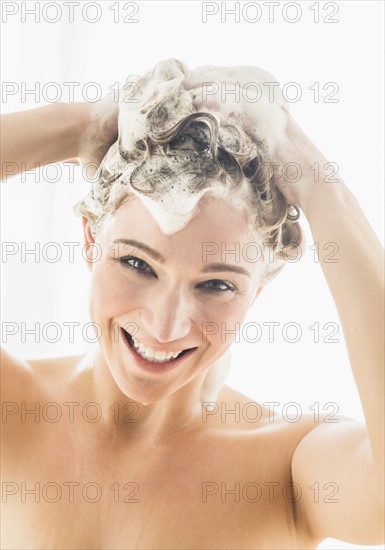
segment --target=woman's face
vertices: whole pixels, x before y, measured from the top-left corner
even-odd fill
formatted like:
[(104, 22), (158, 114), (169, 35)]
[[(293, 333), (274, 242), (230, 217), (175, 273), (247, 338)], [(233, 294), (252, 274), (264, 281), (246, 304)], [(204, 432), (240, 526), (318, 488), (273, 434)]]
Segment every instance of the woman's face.
[[(95, 261), (89, 263), (92, 274), (90, 301), (91, 318), (101, 329), (100, 345), (106, 362), (117, 385), (124, 394), (141, 403), (153, 403), (170, 395), (191, 381), (225, 353), (235, 338), (235, 329), (239, 328), (259, 291), (262, 272), (262, 261), (256, 261), (256, 235), (250, 233), (245, 214), (220, 198), (203, 198), (199, 204), (200, 210), (184, 229), (171, 235), (162, 234), (157, 223), (139, 199), (133, 198), (120, 206), (113, 217), (105, 222), (97, 240)], [(141, 357), (134, 346), (140, 346), (139, 352), (147, 357), (158, 351), (159, 363)], [(176, 359), (164, 357), (167, 352), (175, 352), (191, 350)], [(92, 243), (88, 222), (84, 221), (86, 242)]]

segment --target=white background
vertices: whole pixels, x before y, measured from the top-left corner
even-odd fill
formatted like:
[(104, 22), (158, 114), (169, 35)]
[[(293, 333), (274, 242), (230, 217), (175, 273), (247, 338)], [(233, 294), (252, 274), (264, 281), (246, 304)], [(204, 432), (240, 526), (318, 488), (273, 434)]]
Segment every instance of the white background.
[[(274, 20), (269, 22), (269, 9), (263, 2), (239, 3), (239, 22), (224, 10), (234, 8), (235, 2), (217, 3), (218, 12), (202, 22), (202, 2), (137, 2), (138, 12), (130, 17), (139, 22), (124, 22), (130, 15), (129, 2), (74, 2), (74, 22), (69, 21), (70, 11), (65, 2), (38, 2), (34, 14), (26, 14), (36, 2), (3, 2), (2, 19), (2, 112), (8, 112), (41, 106), (55, 99), (55, 87), (46, 83), (58, 83), (63, 89), (62, 101), (69, 101), (67, 82), (76, 83), (75, 100), (93, 100), (99, 88), (104, 93), (115, 83), (122, 84), (128, 75), (143, 73), (161, 60), (174, 57), (182, 60), (192, 68), (202, 65), (255, 65), (272, 72), (282, 85), (295, 81), (303, 93), (297, 103), (291, 103), (291, 113), (329, 160), (337, 163), (343, 177), (357, 198), (378, 236), (383, 236), (383, 50), (382, 35), (383, 3), (370, 1), (314, 2), (298, 2), (302, 12), (294, 24), (295, 10), (282, 1), (275, 9)], [(81, 221), (72, 214), (72, 205), (87, 193), (87, 184), (78, 168), (72, 174), (68, 166), (61, 168), (61, 178), (57, 179), (57, 167), (43, 173), (12, 179), (2, 185), (1, 227), (3, 243), (14, 243), (19, 252), (2, 259), (2, 323), (16, 323), (18, 334), (10, 336), (3, 332), (2, 344), (12, 353), (25, 358), (79, 354), (90, 347), (82, 336), (82, 329), (88, 321), (88, 296), (89, 274), (78, 245), (74, 263), (69, 261), (68, 246), (55, 264), (42, 260), (36, 262), (30, 254), (23, 263), (19, 250), (49, 243), (82, 243)], [(291, 264), (262, 292), (247, 320), (260, 323), (263, 332), (259, 342), (234, 344), (232, 370), (226, 383), (259, 402), (277, 401), (280, 413), (287, 402), (296, 402), (304, 414), (312, 412), (311, 406), (318, 402), (321, 412), (339, 409), (339, 413), (359, 419), (363, 418), (340, 327), (333, 344), (324, 341), (331, 330), (323, 328), (326, 323), (340, 323), (319, 264), (309, 246), (314, 242), (302, 215), (308, 245), (301, 261)], [(56, 344), (43, 341), (44, 326), (52, 322), (60, 324), (62, 336)], [(302, 335), (295, 344), (284, 340), (283, 326), (290, 321), (301, 326)], [(365, 548), (327, 539), (319, 548)], [(261, 323), (278, 321), (273, 344), (269, 343), (267, 327)], [(40, 343), (37, 335), (26, 335), (22, 343), (22, 327), (30, 329), (40, 322)], [(322, 88), (331, 82), (337, 84), (336, 104), (324, 101), (333, 88)], [(245, 4), (258, 4), (262, 14), (259, 22), (251, 22), (257, 12), (251, 7), (243, 12)], [(66, 323), (77, 322), (74, 342), (70, 342)], [(320, 100), (316, 102), (311, 86), (319, 82)], [(41, 86), (39, 98), (23, 92)], [(319, 343), (310, 327), (319, 322)], [(45, 258), (54, 258), (55, 250), (45, 248)], [(314, 22), (317, 3), (319, 8), (319, 23)], [(96, 82), (96, 86), (81, 89), (89, 82)], [(338, 22), (326, 23), (327, 16)], [(55, 338), (54, 331), (47, 333), (49, 338)]]

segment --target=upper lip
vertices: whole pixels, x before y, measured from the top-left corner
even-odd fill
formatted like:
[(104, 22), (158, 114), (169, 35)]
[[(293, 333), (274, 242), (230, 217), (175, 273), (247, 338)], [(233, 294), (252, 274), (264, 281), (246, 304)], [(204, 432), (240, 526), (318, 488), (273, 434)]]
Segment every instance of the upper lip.
[(156, 352), (158, 351), (161, 352), (170, 352), (174, 353), (184, 351), (198, 346), (188, 346), (180, 347), (176, 348), (171, 346), (169, 347), (163, 347), (156, 344), (149, 344), (143, 341), (141, 337), (139, 338), (127, 331), (122, 327), (131, 337), (134, 340), (136, 340), (144, 346)]

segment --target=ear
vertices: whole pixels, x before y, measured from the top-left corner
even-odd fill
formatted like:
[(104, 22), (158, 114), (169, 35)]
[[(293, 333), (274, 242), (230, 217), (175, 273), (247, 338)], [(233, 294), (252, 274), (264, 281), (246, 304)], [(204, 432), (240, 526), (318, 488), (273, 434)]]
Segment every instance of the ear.
[(82, 222), (84, 237), (85, 248), (87, 265), (90, 271), (92, 271), (93, 261), (93, 249), (95, 241), (94, 236), (92, 235), (90, 223), (88, 219), (83, 216), (82, 218)]

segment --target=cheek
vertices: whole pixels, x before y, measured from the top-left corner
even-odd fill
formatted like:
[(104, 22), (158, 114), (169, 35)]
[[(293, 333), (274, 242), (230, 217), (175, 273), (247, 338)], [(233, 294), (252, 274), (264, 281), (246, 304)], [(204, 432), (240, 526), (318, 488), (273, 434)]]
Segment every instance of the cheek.
[(127, 279), (116, 264), (101, 261), (99, 265), (93, 270), (90, 291), (90, 310), (92, 318), (98, 322), (105, 322), (136, 307), (136, 303), (140, 295), (137, 286)]
[(213, 346), (220, 346), (229, 345), (235, 340), (237, 332), (240, 330), (249, 308), (247, 299), (244, 296), (228, 303), (217, 304), (213, 303), (209, 308), (206, 304), (205, 313), (205, 322), (202, 323), (202, 334), (203, 344), (208, 342)]

